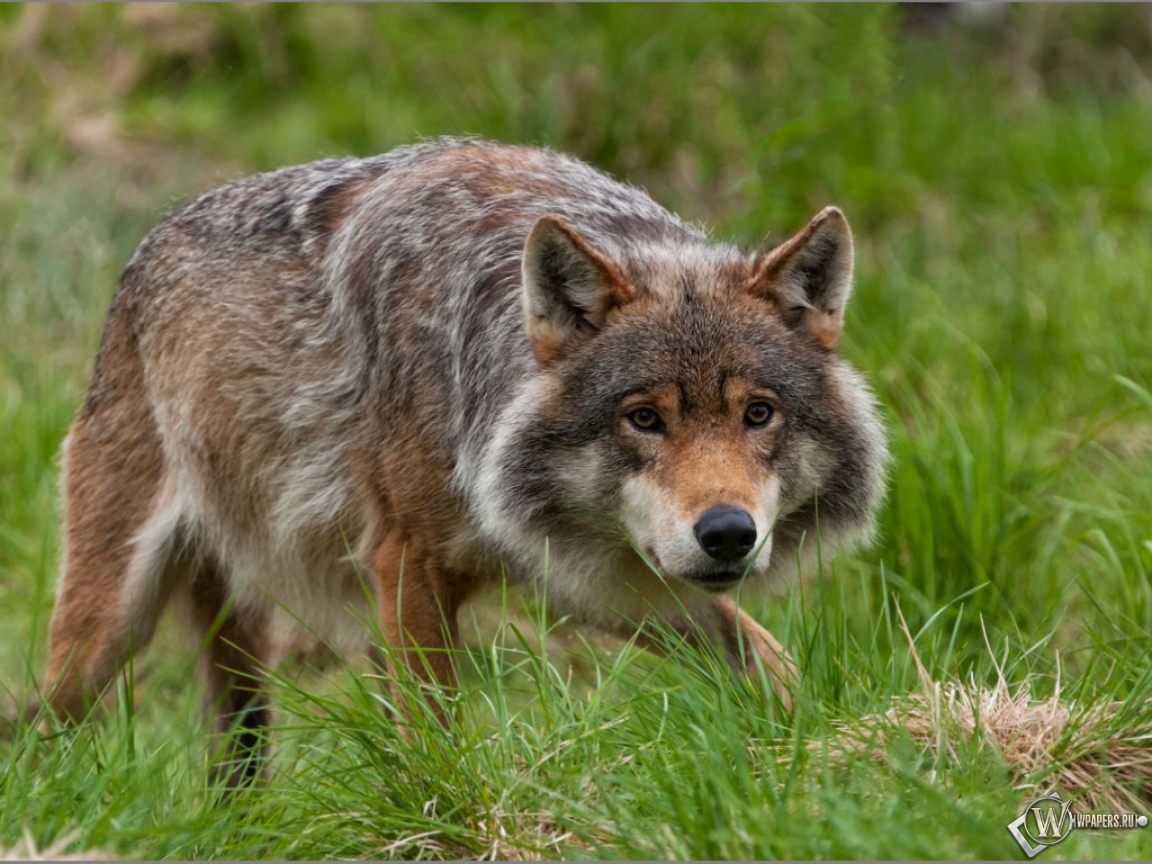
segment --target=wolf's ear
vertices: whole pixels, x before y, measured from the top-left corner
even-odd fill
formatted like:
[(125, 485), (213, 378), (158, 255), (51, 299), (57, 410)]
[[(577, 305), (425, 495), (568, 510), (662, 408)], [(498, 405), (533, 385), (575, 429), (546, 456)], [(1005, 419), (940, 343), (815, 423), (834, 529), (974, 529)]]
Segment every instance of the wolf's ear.
[(789, 327), (806, 329), (822, 348), (833, 349), (842, 333), (844, 312), (851, 290), (853, 263), (853, 244), (850, 229), (843, 213), (837, 207), (827, 207), (814, 217), (802, 231), (768, 253), (748, 286), (750, 293), (776, 304)]
[(538, 361), (544, 365), (564, 350), (598, 331), (611, 310), (635, 299), (635, 292), (611, 262), (589, 244), (573, 229), (555, 217), (545, 216), (537, 221), (526, 242), (522, 262), (525, 308), (529, 335)]

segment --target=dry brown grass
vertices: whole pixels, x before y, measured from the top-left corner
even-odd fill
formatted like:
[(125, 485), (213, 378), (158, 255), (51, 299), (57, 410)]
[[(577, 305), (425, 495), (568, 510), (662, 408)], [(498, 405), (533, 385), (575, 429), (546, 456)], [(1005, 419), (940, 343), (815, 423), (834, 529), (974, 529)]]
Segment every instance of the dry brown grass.
[(1063, 696), (1058, 678), (1052, 696), (1038, 700), (1032, 696), (1034, 681), (1026, 680), (1012, 688), (1001, 670), (998, 683), (991, 689), (970, 682), (934, 680), (923, 666), (901, 614), (901, 622), (918, 667), (921, 690), (893, 704), (883, 715), (871, 716), (852, 723), (838, 723), (839, 738), (830, 746), (833, 758), (869, 752), (876, 761), (886, 760), (885, 745), (893, 735), (903, 732), (933, 753), (937, 766), (942, 761), (956, 765), (962, 758), (960, 744), (992, 749), (1009, 770), (1023, 798), (1033, 799), (1056, 792), (1077, 802), (1084, 811), (1114, 813), (1146, 810), (1152, 800), (1152, 713), (1143, 706), (1117, 702), (1084, 706)]
[(65, 860), (88, 861), (115, 860), (116, 856), (99, 850), (90, 849), (66, 854), (64, 850), (75, 840), (75, 834), (69, 834), (60, 838), (44, 849), (39, 849), (29, 829), (25, 826), (22, 842), (11, 848), (0, 847), (0, 860), (7, 861), (50, 860)]

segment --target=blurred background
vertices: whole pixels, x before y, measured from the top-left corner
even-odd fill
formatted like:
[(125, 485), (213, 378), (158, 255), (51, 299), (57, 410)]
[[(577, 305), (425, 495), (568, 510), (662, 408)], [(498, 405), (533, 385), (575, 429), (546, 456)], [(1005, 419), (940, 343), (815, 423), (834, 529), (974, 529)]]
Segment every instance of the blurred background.
[[(756, 235), (767, 226), (747, 227), (750, 216), (790, 219), (832, 196), (853, 206), (857, 220), (888, 220), (924, 210), (962, 184), (978, 184), (987, 204), (1011, 195), (997, 169), (1025, 155), (1011, 146), (1054, 103), (1108, 114), (1149, 108), (1152, 8), (1146, 5), (932, 4), (822, 8), (818, 5), (491, 5), (230, 4), (218, 6), (143, 3), (126, 5), (13, 4), (0, 10), (5, 90), (1, 103), (5, 168), (22, 180), (50, 170), (125, 171), (131, 191), (147, 192), (193, 166), (207, 174), (206, 181), (331, 155), (377, 153), (424, 136), (471, 134), (554, 146), (646, 185), (674, 206)], [(1080, 179), (1121, 179), (1119, 165), (1085, 166)], [(1083, 131), (1069, 128), (1060, 136), (1063, 151), (1075, 150)], [(1008, 186), (1035, 188), (1040, 164)], [(1137, 185), (1123, 203), (1147, 202), (1147, 186)], [(1037, 148), (1035, 161), (1051, 158), (1051, 145)], [(972, 163), (985, 165), (981, 184)]]
[(915, 627), (935, 620), (953, 660), (983, 652), (983, 627), (1026, 645), (1052, 638), (1086, 669), (1100, 653), (1146, 652), (1152, 625), (1152, 490), (1147, 471), (1152, 450), (1152, 299), (1152, 5), (926, 5), (143, 5), (30, 4), (0, 6), (0, 428), (0, 615), (13, 640), (3, 651), (8, 674), (40, 649), (58, 550), (55, 455), (87, 381), (108, 300), (130, 251), (163, 213), (197, 193), (246, 173), (332, 156), (373, 154), (432, 135), (476, 135), (566, 150), (650, 192), (665, 205), (747, 245), (781, 240), (829, 202), (845, 208), (858, 239), (857, 289), (848, 316), (846, 353), (874, 382), (892, 429), (896, 461), (877, 548), (831, 565), (849, 632), (866, 634), (896, 596)]

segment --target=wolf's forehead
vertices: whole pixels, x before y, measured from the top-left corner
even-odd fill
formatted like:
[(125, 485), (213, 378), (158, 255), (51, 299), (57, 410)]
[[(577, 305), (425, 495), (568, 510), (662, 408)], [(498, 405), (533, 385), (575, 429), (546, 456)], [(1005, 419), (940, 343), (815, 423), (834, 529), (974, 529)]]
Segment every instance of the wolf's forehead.
[(659, 300), (649, 307), (649, 312), (631, 322), (602, 347), (601, 362), (610, 366), (618, 391), (640, 391), (671, 387), (691, 404), (711, 404), (720, 398), (728, 383), (740, 381), (751, 387), (772, 389), (783, 396), (810, 389), (819, 376), (824, 359), (792, 334), (772, 312), (753, 301), (687, 293), (670, 302)]
[(725, 296), (747, 282), (753, 275), (753, 259), (735, 246), (706, 243), (693, 244), (675, 243), (641, 244), (630, 250), (623, 266), (626, 277), (643, 293), (666, 302), (675, 302), (687, 298)]
[(791, 362), (775, 363), (761, 354), (748, 352), (742, 356), (719, 349), (708, 355), (694, 356), (672, 349), (661, 358), (659, 350), (650, 352), (620, 379), (620, 389), (672, 397), (682, 411), (721, 410), (730, 398), (762, 390), (787, 393), (795, 389), (794, 382), (806, 373)]

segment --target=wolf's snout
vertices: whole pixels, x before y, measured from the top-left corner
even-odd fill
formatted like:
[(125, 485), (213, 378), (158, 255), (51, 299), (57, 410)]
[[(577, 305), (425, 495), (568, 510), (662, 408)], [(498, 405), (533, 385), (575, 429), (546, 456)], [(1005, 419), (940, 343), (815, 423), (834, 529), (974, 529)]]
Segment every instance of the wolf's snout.
[(702, 549), (712, 558), (724, 562), (734, 562), (746, 556), (754, 548), (757, 537), (755, 522), (749, 513), (742, 509), (730, 506), (717, 506), (707, 510), (694, 527), (695, 536)]

